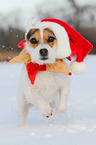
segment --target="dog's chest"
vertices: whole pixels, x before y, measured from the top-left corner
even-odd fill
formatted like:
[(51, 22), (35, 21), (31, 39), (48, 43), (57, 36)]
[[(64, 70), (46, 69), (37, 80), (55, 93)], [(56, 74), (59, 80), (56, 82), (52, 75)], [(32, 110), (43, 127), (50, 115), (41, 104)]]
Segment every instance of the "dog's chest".
[(25, 90), (28, 92), (29, 90), (29, 88), (31, 88), (31, 92), (35, 91), (35, 92), (41, 96), (46, 100), (50, 100), (59, 90), (63, 85), (64, 87), (64, 83), (66, 86), (69, 79), (68, 78), (68, 77), (62, 74), (57, 73), (45, 72), (41, 72), (36, 75), (35, 81), (34, 85), (32, 85), (28, 77), (27, 73), (26, 71), (26, 76), (25, 74), (23, 78), (24, 82), (23, 85), (25, 86), (24, 89)]
[(59, 89), (60, 85), (58, 83), (56, 76), (54, 74), (46, 72), (42, 73), (38, 73), (35, 80), (34, 88), (36, 88), (36, 90), (39, 94), (45, 98), (46, 96), (46, 98), (50, 96), (51, 98), (54, 94), (55, 96), (55, 94)]
[(49, 100), (49, 96), (51, 99), (53, 95), (54, 96), (59, 90), (63, 85), (64, 87), (65, 82), (66, 84), (66, 79), (64, 79), (64, 75), (62, 74), (57, 73), (45, 72), (41, 72), (43, 73), (39, 73), (37, 74), (34, 86), (35, 87), (37, 92), (42, 96), (44, 96), (42, 97), (46, 99), (48, 98)]

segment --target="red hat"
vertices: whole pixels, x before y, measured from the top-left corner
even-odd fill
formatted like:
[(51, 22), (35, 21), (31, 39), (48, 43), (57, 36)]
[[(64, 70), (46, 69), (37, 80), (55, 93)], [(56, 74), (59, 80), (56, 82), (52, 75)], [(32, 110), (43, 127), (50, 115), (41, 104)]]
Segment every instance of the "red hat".
[(45, 27), (51, 28), (56, 36), (57, 40), (56, 57), (57, 58), (65, 58), (71, 56), (77, 55), (76, 60), (71, 63), (70, 66), (71, 71), (76, 74), (82, 73), (86, 70), (86, 66), (84, 62), (83, 61), (86, 56), (91, 50), (93, 46), (92, 45), (89, 41), (85, 39), (82, 35), (69, 25), (63, 21), (53, 18), (47, 18), (40, 21), (40, 22), (35, 25), (35, 27), (42, 28), (47, 28)]

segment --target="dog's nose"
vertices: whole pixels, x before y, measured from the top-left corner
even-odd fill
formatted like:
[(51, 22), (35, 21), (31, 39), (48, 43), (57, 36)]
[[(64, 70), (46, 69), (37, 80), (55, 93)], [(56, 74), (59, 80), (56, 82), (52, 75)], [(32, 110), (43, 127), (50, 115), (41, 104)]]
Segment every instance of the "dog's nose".
[(48, 50), (44, 48), (45, 49), (40, 49), (40, 51), (39, 51), (41, 56), (47, 56), (48, 54)]

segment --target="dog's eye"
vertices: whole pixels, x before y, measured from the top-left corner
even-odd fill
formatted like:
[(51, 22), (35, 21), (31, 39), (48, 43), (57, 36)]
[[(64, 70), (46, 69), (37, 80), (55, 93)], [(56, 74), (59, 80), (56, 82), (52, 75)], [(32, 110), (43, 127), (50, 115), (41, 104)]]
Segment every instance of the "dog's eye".
[(33, 38), (29, 41), (33, 44), (37, 44), (39, 42), (35, 39), (37, 38)]
[(56, 39), (55, 38), (51, 36), (48, 38), (48, 42), (52, 42)]

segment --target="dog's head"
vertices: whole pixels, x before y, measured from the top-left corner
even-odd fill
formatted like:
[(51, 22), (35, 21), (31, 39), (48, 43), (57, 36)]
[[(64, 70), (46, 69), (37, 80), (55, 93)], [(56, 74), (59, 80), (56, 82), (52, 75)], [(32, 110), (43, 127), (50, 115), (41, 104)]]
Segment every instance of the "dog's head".
[(26, 49), (29, 54), (30, 54), (32, 61), (33, 62), (40, 64), (54, 63), (55, 61), (55, 52), (57, 41), (56, 37), (53, 31), (49, 28), (41, 28), (43, 29), (39, 28), (41, 29), (37, 28), (33, 28), (31, 29), (30, 29), (26, 35)]

